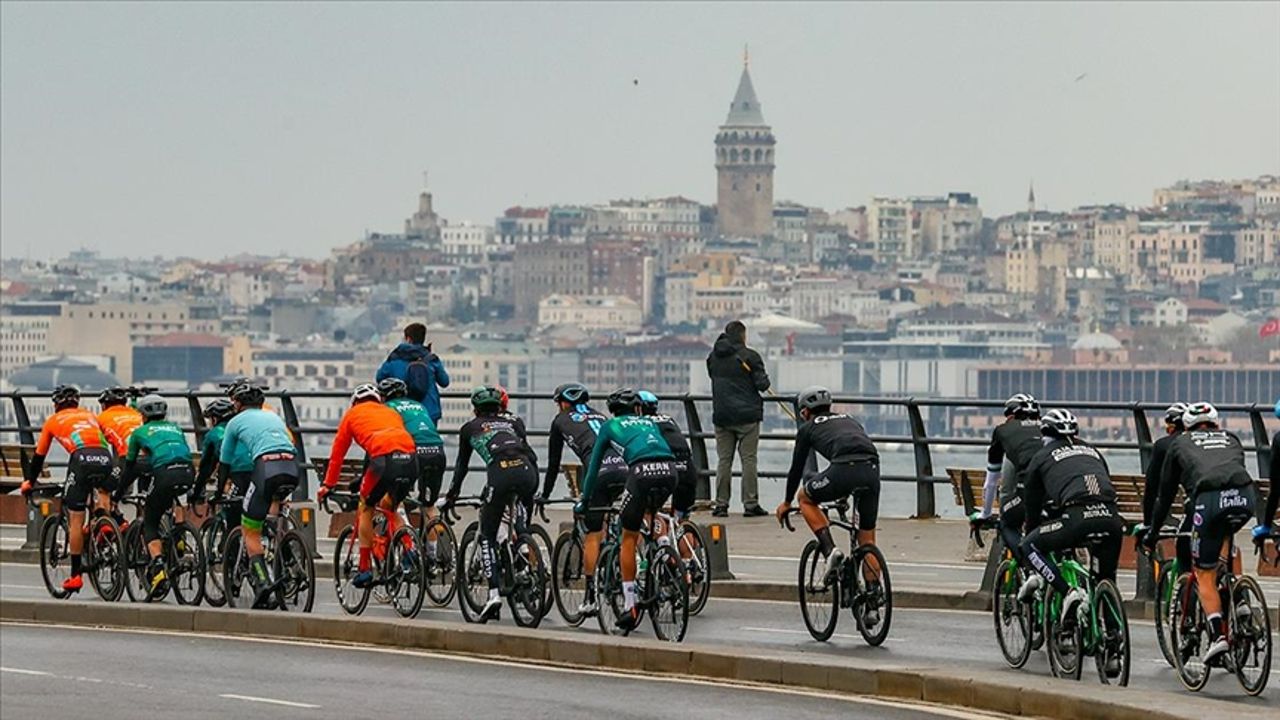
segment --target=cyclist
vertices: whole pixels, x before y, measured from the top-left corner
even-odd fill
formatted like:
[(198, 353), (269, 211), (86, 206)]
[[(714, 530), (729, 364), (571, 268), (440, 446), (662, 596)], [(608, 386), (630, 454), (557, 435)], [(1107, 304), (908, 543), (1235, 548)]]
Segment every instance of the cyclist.
[[(1273, 437), (1271, 444), (1271, 451), (1269, 476), (1271, 485), (1267, 502), (1258, 504), (1264, 509), (1258, 518), (1257, 525), (1252, 532), (1255, 542), (1262, 542), (1271, 534), (1273, 525), (1280, 500), (1280, 430)], [(1278, 400), (1274, 410), (1276, 417), (1280, 419), (1280, 400)]]
[(130, 435), (120, 492), (126, 492), (139, 474), (139, 457), (145, 458), (149, 465), (151, 478), (143, 511), (143, 533), (150, 559), (148, 574), (151, 596), (158, 594), (166, 579), (162, 554), (163, 547), (160, 530), (161, 520), (183, 493), (190, 491), (195, 481), (195, 476), (190, 449), (180, 427), (166, 419), (168, 408), (167, 400), (157, 395), (149, 394), (139, 399), (138, 408), (145, 422)]
[[(379, 382), (378, 389), (386, 405), (399, 413), (404, 426), (413, 438), (416, 445), (418, 474), (417, 501), (425, 507), (428, 520), (434, 519), (437, 515), (435, 504), (439, 498), (447, 463), (443, 441), (434, 422), (425, 407), (419, 402), (408, 397), (408, 386), (404, 381), (394, 377), (390, 377)], [(432, 529), (431, 536), (426, 539), (426, 549), (429, 558), (434, 558), (436, 553), (437, 532)]]
[(470, 399), (475, 416), (459, 429), (459, 445), (454, 474), (443, 504), (446, 509), (458, 500), (473, 452), (479, 454), (486, 466), (487, 482), (482, 494), (483, 504), (479, 511), (481, 556), (489, 588), (488, 600), (478, 616), (481, 623), (499, 619), (501, 606), (499, 567), (496, 552), (499, 528), (509, 499), (514, 496), (520, 499), (522, 506), (529, 507), (537, 487), (536, 456), (528, 444), (525, 425), (520, 417), (503, 412), (500, 389), (492, 386), (481, 386), (472, 390)]
[[(1156, 440), (1153, 446), (1145, 475), (1143, 498), (1143, 524), (1135, 530), (1135, 539), (1140, 545), (1146, 533), (1151, 532), (1159, 533), (1159, 528), (1152, 527), (1151, 522), (1159, 492), (1161, 471), (1170, 445), (1179, 433), (1183, 432), (1182, 415), (1189, 406), (1185, 403), (1179, 402), (1171, 405), (1166, 409), (1164, 417), (1166, 435)], [(1178, 566), (1181, 572), (1189, 572), (1192, 566), (1189, 538), (1179, 537), (1175, 543)], [(1179, 533), (1190, 532), (1193, 513), (1185, 506), (1182, 523), (1178, 529)]]
[(128, 405), (129, 391), (122, 387), (113, 387), (102, 391), (98, 397), (100, 409), (97, 420), (117, 456), (117, 473), (123, 473), (123, 459), (127, 453), (129, 438), (132, 432), (142, 425), (144, 420), (140, 412), (135, 408)]
[[(235, 414), (235, 408), (231, 401), (223, 398), (217, 398), (207, 405), (202, 414), (212, 425), (205, 433), (200, 445), (201, 455), (197, 476), (190, 498), (192, 504), (204, 500), (206, 486), (212, 479), (216, 484), (217, 478), (215, 471), (220, 463), (219, 456), (227, 424)], [(214, 491), (214, 498), (221, 497), (225, 488), (217, 486)], [(239, 523), (238, 513), (234, 520)]]
[(611, 452), (620, 454), (628, 467), (629, 473), (619, 515), (622, 534), (619, 556), (624, 598), (624, 611), (617, 619), (617, 629), (627, 632), (637, 627), (640, 617), (636, 604), (635, 580), (637, 573), (636, 546), (647, 509), (666, 501), (675, 488), (677, 481), (673, 454), (656, 423), (652, 419), (641, 414), (641, 405), (638, 393), (629, 387), (613, 391), (607, 399), (607, 406), (614, 417), (600, 428), (583, 481), (580, 498), (575, 511), (582, 513), (599, 485), (604, 482), (605, 457)]
[(263, 407), (265, 396), (262, 388), (250, 383), (241, 383), (230, 389), (236, 414), (227, 425), (219, 454), (218, 487), (225, 487), (231, 475), (233, 464), (243, 455), (252, 458), (253, 470), (245, 489), (240, 523), (243, 529), (244, 547), (250, 561), (248, 577), (255, 593), (254, 607), (259, 607), (273, 588), (273, 580), (264, 558), (262, 530), (268, 517), (279, 513), (278, 501), (293, 491), (299, 481), (299, 471), (293, 442), (286, 426), (279, 416)]
[[(824, 577), (828, 578), (841, 567), (844, 557), (831, 536), (828, 519), (818, 504), (842, 500), (858, 490), (858, 520), (857, 541), (859, 545), (875, 544), (880, 488), (879, 454), (861, 423), (849, 415), (832, 411), (832, 395), (826, 387), (810, 386), (796, 397), (803, 425), (798, 429), (783, 502), (775, 510), (780, 523), (791, 508), (793, 496), (799, 500), (801, 512), (817, 539), (826, 562)], [(811, 450), (830, 462), (825, 470), (812, 476), (800, 486)]]
[[(560, 410), (551, 423), (548, 441), (548, 461), (541, 497), (545, 501), (551, 496), (560, 470), (564, 446), (568, 445), (584, 468), (588, 465), (596, 443), (599, 430), (610, 419), (588, 405), (590, 398), (589, 390), (580, 383), (565, 383), (556, 388), (553, 398)], [(611, 506), (624, 491), (630, 472), (621, 455), (616, 452), (606, 452), (600, 469), (601, 477), (591, 497), (582, 495), (588, 509), (584, 519), (586, 533), (583, 544), (583, 566), (585, 577), (584, 599), (579, 610), (583, 615), (593, 615), (597, 610), (595, 598), (594, 574), (604, 530), (604, 509), (594, 510)]]
[[(1255, 492), (1252, 478), (1247, 470), (1244, 450), (1238, 436), (1219, 428), (1217, 408), (1205, 401), (1189, 405), (1183, 416), (1184, 431), (1170, 445), (1161, 474), (1160, 491), (1152, 517), (1152, 527), (1161, 527), (1172, 505), (1177, 488), (1181, 486), (1194, 512), (1190, 545), (1194, 563), (1193, 570), (1201, 604), (1209, 623), (1211, 641), (1202, 659), (1206, 663), (1230, 649), (1223, 632), (1222, 603), (1217, 590), (1216, 570), (1223, 543), (1253, 516), (1255, 509)], [(1149, 533), (1143, 538), (1145, 547), (1151, 548), (1154, 544), (1155, 533)]]
[(1024, 504), (1024, 484), (1023, 475), (1031, 459), (1042, 447), (1039, 403), (1033, 396), (1025, 393), (1016, 393), (1004, 403), (1005, 421), (994, 430), (988, 450), (988, 462), (983, 491), (983, 506), (980, 516), (976, 513), (970, 517), (971, 522), (977, 522), (990, 517), (998, 489), (1001, 505), (999, 525), (1002, 542), (1020, 560), (1026, 560), (1020, 556), (1022, 536), (1021, 531), (1026, 519)]
[[(350, 406), (339, 423), (327, 465), (323, 485), (318, 492), (318, 500), (322, 500), (338, 482), (343, 462), (353, 441), (368, 454), (366, 468), (360, 483), (357, 530), (360, 543), (358, 572), (351, 580), (356, 588), (368, 588), (374, 581), (375, 575), (372, 562), (374, 508), (379, 505), (393, 512), (418, 480), (417, 447), (398, 412), (383, 404), (377, 388), (371, 384), (361, 384), (354, 389)], [(393, 535), (399, 529), (401, 520), (398, 513), (388, 513), (388, 534)], [(402, 559), (409, 568), (417, 561), (410, 546)]]
[[(1029, 575), (1019, 592), (1019, 600), (1030, 602), (1046, 581), (1064, 597), (1061, 618), (1064, 623), (1088, 595), (1082, 588), (1070, 588), (1048, 553), (1078, 547), (1089, 535), (1106, 534), (1093, 553), (1099, 580), (1115, 581), (1125, 524), (1116, 507), (1116, 492), (1111, 481), (1108, 465), (1098, 450), (1079, 438), (1079, 422), (1074, 414), (1067, 410), (1055, 409), (1045, 414), (1039, 423), (1046, 442), (1031, 460), (1025, 474), (1025, 494), (1026, 532), (1021, 545), (1022, 555), (1037, 573)], [(1047, 510), (1053, 519), (1044, 519)]]
[(672, 497), (672, 509), (677, 520), (683, 520), (691, 514), (695, 500), (697, 473), (692, 461), (692, 451), (686, 437), (673, 417), (659, 412), (659, 402), (656, 394), (642, 389), (638, 394), (641, 402), (642, 412), (656, 423), (674, 456), (678, 482)]
[(80, 393), (74, 386), (60, 385), (53, 392), (51, 398), (55, 411), (44, 423), (34, 453), (21, 486), (21, 494), (29, 495), (42, 470), (52, 443), (56, 440), (69, 454), (63, 502), (69, 511), (68, 531), (71, 556), (71, 573), (62, 586), (63, 591), (76, 592), (83, 587), (82, 569), (83, 529), (89, 496), (97, 490), (97, 509), (106, 510), (110, 508), (109, 493), (114, 490), (113, 463), (107, 440), (93, 414), (79, 405)]

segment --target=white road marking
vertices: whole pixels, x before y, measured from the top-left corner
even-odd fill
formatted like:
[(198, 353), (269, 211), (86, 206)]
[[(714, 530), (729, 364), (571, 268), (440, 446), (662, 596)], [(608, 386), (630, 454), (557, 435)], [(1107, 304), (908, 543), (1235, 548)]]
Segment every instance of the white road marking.
[[(757, 627), (740, 627), (739, 629), (745, 631), (809, 636), (811, 635), (808, 631), (804, 631), (789, 629)], [(862, 640), (862, 636), (835, 633), (830, 637), (837, 638), (855, 640)], [(889, 642), (905, 642), (906, 638), (885, 638)]]
[(45, 590), (43, 586), (15, 584), (9, 584), (0, 584), (0, 589), (11, 589), (34, 590)]
[(318, 705), (268, 698), (231, 694), (220, 694), (219, 697), (229, 699), (292, 707), (307, 709), (315, 709), (321, 707)]
[(6, 672), (18, 674), (37, 676), (51, 676), (52, 673), (41, 671), (17, 668), (4, 667), (0, 667), (0, 672)]
[(97, 684), (109, 684), (142, 689), (152, 689), (149, 685), (120, 681), (107, 680), (100, 678), (66, 675), (58, 675), (49, 672), (15, 668), (0, 667), (0, 672), (7, 672), (26, 675), (53, 677), (62, 680), (69, 680), (79, 682), (85, 682)]

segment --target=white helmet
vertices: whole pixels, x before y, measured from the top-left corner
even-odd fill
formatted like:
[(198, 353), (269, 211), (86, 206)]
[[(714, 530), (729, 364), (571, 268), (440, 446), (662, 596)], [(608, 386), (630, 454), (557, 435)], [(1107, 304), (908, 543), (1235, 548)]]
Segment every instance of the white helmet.
[(1077, 417), (1070, 410), (1060, 409), (1053, 409), (1042, 416), (1040, 421), (1042, 434), (1059, 437), (1067, 437), (1076, 436), (1079, 431), (1079, 425)]
[(1183, 427), (1188, 430), (1192, 429), (1197, 425), (1205, 423), (1218, 424), (1219, 414), (1217, 410), (1212, 404), (1205, 402), (1197, 402), (1188, 406), (1182, 417)]
[(369, 400), (381, 402), (382, 398), (376, 386), (372, 384), (366, 383), (357, 386), (352, 393), (351, 400), (353, 405), (360, 402)]

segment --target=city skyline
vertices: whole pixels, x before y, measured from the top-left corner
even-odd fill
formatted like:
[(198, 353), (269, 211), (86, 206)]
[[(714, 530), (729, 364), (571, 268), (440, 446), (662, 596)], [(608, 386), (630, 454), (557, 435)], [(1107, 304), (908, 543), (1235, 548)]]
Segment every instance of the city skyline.
[[(756, 91), (781, 144), (774, 197), (834, 209), (865, 204), (873, 196), (974, 192), (992, 217), (1024, 208), (1027, 181), (1034, 179), (1042, 206), (1060, 209), (1094, 203), (1150, 204), (1150, 189), (1194, 176), (1249, 177), (1275, 172), (1280, 163), (1280, 48), (1264, 39), (1280, 22), (1276, 6), (1115, 6), (664, 6), (660, 19), (650, 6), (501, 7), (345, 6), (31, 6), (3, 4), (0, 194), (4, 256), (56, 257), (82, 245), (113, 255), (187, 254), (209, 259), (253, 250), (320, 257), (370, 231), (394, 231), (407, 213), (425, 167), (431, 174), (437, 212), (450, 219), (488, 223), (511, 204), (600, 203), (614, 198), (682, 195), (710, 204), (716, 195), (712, 140), (732, 97), (744, 42), (750, 43)], [(539, 38), (568, 25), (584, 31), (550, 50)]]

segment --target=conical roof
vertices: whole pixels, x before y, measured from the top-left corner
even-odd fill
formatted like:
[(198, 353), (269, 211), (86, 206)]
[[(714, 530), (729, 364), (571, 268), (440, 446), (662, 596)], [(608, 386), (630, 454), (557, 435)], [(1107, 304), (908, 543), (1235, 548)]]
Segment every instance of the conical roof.
[(744, 65), (740, 80), (724, 126), (766, 126), (762, 113), (760, 103), (756, 95), (749, 72), (749, 68)]

